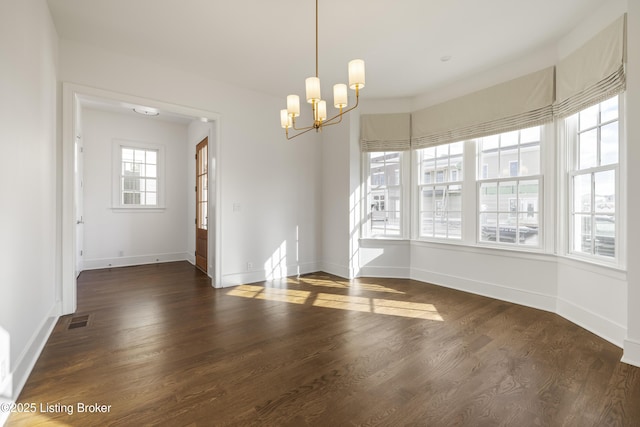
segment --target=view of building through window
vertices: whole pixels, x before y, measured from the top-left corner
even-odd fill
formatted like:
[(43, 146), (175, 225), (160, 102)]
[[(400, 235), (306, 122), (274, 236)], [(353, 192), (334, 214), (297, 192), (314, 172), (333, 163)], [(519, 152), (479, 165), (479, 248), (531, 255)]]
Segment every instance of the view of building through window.
[(461, 239), (462, 209), (463, 150), (464, 145), (461, 141), (417, 150), (419, 169), (419, 236), (456, 239)]
[(369, 156), (369, 168), (370, 176), (368, 200), (369, 214), (368, 221), (370, 225), (369, 235), (374, 236), (400, 236), (401, 208), (401, 152), (371, 152)]
[(479, 185), (479, 240), (531, 246), (539, 246), (541, 191), (540, 158), (541, 126), (499, 134), (479, 139), (478, 143)]
[(573, 160), (574, 168), (570, 173), (570, 178), (572, 195), (571, 216), (572, 251), (576, 253), (614, 258), (616, 254), (616, 192), (617, 184), (616, 179), (619, 154), (619, 113), (618, 96), (586, 109), (568, 119), (576, 130), (572, 136)]
[(121, 147), (121, 169), (120, 186), (121, 204), (128, 206), (154, 206), (158, 204), (157, 191), (157, 172), (158, 154), (157, 150), (153, 150), (125, 147)]

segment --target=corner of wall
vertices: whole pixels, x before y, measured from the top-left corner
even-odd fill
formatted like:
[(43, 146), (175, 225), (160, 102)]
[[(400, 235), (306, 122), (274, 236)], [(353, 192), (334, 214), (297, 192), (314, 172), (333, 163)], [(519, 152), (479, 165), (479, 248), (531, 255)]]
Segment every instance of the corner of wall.
[[(0, 399), (9, 400), (14, 403), (19, 396), (42, 351), (58, 320), (57, 304), (54, 304), (51, 309), (49, 315), (42, 320), (41, 324), (29, 341), (23, 353), (18, 357), (14, 367), (9, 374), (9, 380), (7, 384), (11, 386), (10, 394), (6, 395), (9, 390), (5, 390), (5, 393), (0, 394)], [(2, 421), (0, 417), (0, 426)]]
[(629, 339), (624, 340), (624, 349), (623, 356), (621, 360), (623, 362), (640, 368), (640, 342)]

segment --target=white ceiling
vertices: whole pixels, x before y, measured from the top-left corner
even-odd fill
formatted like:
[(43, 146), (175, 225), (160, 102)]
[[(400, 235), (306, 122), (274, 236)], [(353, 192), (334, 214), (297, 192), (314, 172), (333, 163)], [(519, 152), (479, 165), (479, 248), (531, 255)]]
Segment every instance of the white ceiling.
[[(597, 0), (319, 0), (319, 71), (324, 93), (335, 83), (347, 81), (347, 61), (356, 58), (365, 59), (367, 82), (362, 97), (381, 98), (414, 96), (515, 59), (554, 43), (603, 3)], [(315, 74), (315, 1), (309, 0), (48, 0), (59, 37), (96, 45), (106, 49), (140, 57), (162, 65), (185, 69), (222, 81), (283, 97), (290, 93), (304, 94), (304, 78)], [(439, 59), (446, 55), (453, 57), (447, 63)]]

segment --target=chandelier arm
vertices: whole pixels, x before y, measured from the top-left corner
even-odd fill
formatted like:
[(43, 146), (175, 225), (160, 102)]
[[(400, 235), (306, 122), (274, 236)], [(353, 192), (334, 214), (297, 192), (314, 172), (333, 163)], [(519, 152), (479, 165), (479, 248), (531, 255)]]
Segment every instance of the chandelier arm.
[(314, 129), (314, 127), (310, 127), (305, 130), (294, 135), (290, 136), (289, 137), (288, 131), (288, 127), (286, 130), (286, 136), (287, 140), (289, 140), (293, 139), (310, 131)]
[[(342, 120), (343, 115), (349, 111), (350, 110), (344, 110), (346, 111), (342, 111), (338, 114), (322, 122), (322, 126), (328, 126), (340, 123)], [(336, 121), (335, 121), (338, 117), (339, 119), (340, 120)]]
[(316, 106), (315, 102), (313, 103), (312, 104), (312, 111), (314, 119), (314, 124), (310, 126), (306, 126), (299, 128), (296, 127), (296, 124), (295, 117), (292, 117), (292, 128), (295, 130), (300, 131), (304, 131), (312, 129), (316, 129), (318, 128), (317, 123), (315, 119), (316, 113)]
[(305, 131), (310, 130), (315, 128), (315, 125), (308, 126), (302, 127), (299, 128), (295, 126), (295, 122), (292, 122), (292, 129), (298, 131)]
[[(334, 125), (341, 123), (342, 119), (342, 115), (338, 115), (327, 121), (325, 121), (323, 122), (321, 127), (329, 126)], [(334, 120), (336, 117), (340, 117), (340, 120), (331, 122), (330, 120)]]
[[(352, 107), (340, 112), (340, 113), (323, 122), (323, 125), (336, 124), (341, 122), (342, 120), (342, 116), (357, 108), (359, 103), (359, 92), (357, 88), (356, 91), (356, 104)], [(334, 123), (329, 123), (338, 118), (339, 118), (341, 119), (339, 121)]]

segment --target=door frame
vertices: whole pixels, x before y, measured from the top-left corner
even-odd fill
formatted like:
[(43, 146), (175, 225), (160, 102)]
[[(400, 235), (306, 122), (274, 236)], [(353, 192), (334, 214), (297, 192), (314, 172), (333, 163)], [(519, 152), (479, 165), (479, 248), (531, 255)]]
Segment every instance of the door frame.
[(214, 181), (213, 186), (209, 185), (209, 192), (214, 191), (214, 197), (209, 197), (209, 212), (214, 214), (214, 221), (208, 229), (208, 252), (215, 255), (209, 262), (213, 261), (213, 278), (210, 268), (208, 273), (212, 280), (212, 287), (222, 287), (221, 232), (220, 198), (221, 178), (220, 158), (221, 148), (220, 114), (213, 112), (148, 99), (80, 85), (68, 82), (62, 82), (62, 111), (61, 208), (62, 220), (60, 225), (61, 245), (61, 256), (60, 283), (57, 290), (57, 302), (60, 315), (70, 314), (76, 311), (77, 305), (76, 260), (76, 221), (74, 188), (76, 176), (74, 167), (75, 155), (75, 142), (77, 131), (81, 129), (81, 117), (79, 117), (83, 100), (100, 100), (122, 106), (133, 105), (142, 105), (185, 116), (198, 120), (207, 119), (211, 124), (209, 132), (209, 179)]
[[(208, 274), (209, 270), (209, 252), (208, 248), (209, 226), (208, 222), (209, 212), (209, 196), (208, 191), (210, 182), (209, 179), (209, 139), (206, 135), (200, 142), (196, 143), (195, 149), (196, 153), (195, 158), (195, 182), (196, 186), (195, 197), (195, 214), (196, 218), (195, 225), (195, 266), (203, 271)], [(205, 223), (207, 228), (200, 228), (198, 219), (202, 220), (199, 215), (200, 203), (200, 192), (199, 179), (202, 175), (206, 175), (207, 187), (207, 200), (205, 201), (207, 206)], [(199, 253), (198, 252), (198, 247), (199, 235), (203, 235), (206, 234), (207, 243), (205, 248), (204, 261), (205, 261), (204, 270), (200, 266), (198, 262)], [(198, 153), (202, 145), (207, 148), (204, 152), (206, 156), (206, 172), (203, 172), (200, 176), (200, 164), (201, 160), (198, 157)], [(206, 233), (202, 232), (206, 230)]]

